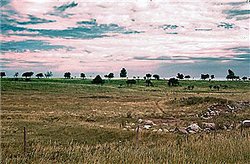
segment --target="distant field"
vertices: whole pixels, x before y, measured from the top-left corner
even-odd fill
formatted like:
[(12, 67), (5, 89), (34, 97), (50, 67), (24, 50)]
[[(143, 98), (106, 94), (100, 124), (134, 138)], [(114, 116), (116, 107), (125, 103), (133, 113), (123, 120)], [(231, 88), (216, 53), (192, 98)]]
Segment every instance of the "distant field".
[[(2, 152), (1, 159), (2, 163), (129, 163), (185, 163), (189, 162), (198, 163), (250, 163), (250, 129), (244, 129), (242, 133), (236, 127), (239, 122), (245, 119), (250, 119), (250, 110), (249, 106), (233, 113), (228, 113), (208, 119), (203, 119), (199, 116), (206, 111), (208, 107), (219, 103), (236, 104), (243, 101), (250, 102), (250, 81), (198, 81), (186, 80), (180, 81), (180, 86), (169, 87), (165, 80), (153, 80), (154, 87), (146, 87), (143, 80), (132, 86), (126, 86), (126, 80), (106, 80), (104, 85), (92, 85), (91, 80), (71, 79), (32, 79), (28, 81), (3, 78), (1, 82), (1, 144)], [(201, 132), (195, 134), (183, 135), (172, 132), (176, 127), (186, 127), (193, 123), (200, 124), (204, 122), (216, 122), (217, 130), (209, 133)], [(144, 120), (152, 120), (155, 124), (148, 130), (142, 128), (139, 132), (139, 141), (136, 141), (136, 128), (140, 118)], [(27, 128), (27, 155), (23, 156), (23, 127)], [(210, 85), (226, 85), (229, 87), (218, 90), (209, 88)], [(225, 130), (221, 127), (233, 124), (233, 128)], [(193, 84), (194, 90), (185, 89)]]

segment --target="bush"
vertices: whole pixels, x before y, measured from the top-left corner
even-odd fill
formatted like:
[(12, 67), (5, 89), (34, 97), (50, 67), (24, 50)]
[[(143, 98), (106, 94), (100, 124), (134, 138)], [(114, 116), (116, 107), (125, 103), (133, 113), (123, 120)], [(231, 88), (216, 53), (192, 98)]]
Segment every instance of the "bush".
[(92, 80), (92, 84), (104, 84), (104, 79), (103, 81), (100, 75), (98, 75)]

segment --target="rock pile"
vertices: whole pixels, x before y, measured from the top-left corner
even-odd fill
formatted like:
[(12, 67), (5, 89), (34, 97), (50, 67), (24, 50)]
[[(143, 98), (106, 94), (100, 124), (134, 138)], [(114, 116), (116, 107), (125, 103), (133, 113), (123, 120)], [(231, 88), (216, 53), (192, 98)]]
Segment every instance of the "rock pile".
[(180, 134), (194, 134), (199, 132), (203, 130), (199, 127), (199, 125), (195, 123), (193, 124), (192, 124), (185, 128), (181, 127), (183, 128), (177, 127), (175, 128), (174, 132), (176, 132)]
[(209, 119), (215, 116), (217, 116), (221, 114), (230, 113), (238, 112), (239, 111), (245, 108), (245, 107), (249, 107), (250, 105), (250, 103), (248, 102), (235, 102), (237, 103), (227, 104), (219, 104), (213, 105), (207, 108), (207, 110), (201, 114), (201, 118), (205, 119)]
[[(212, 123), (214, 122), (202, 122), (202, 123), (198, 125), (198, 123), (193, 123), (188, 126), (184, 127), (176, 127), (176, 125), (175, 124), (175, 128), (168, 125), (150, 120), (137, 119), (137, 123), (131, 123), (125, 122), (122, 127), (123, 127), (123, 130), (133, 131), (137, 131), (136, 130), (138, 127), (140, 132), (141, 130), (146, 131), (161, 133), (176, 133), (184, 135), (194, 134), (202, 132), (209, 132), (213, 131), (217, 129), (226, 130), (230, 131), (231, 129), (238, 128), (233, 124), (221, 124), (223, 125)], [(250, 120), (243, 120), (245, 121), (241, 121), (241, 124), (239, 123), (241, 127), (250, 127)], [(230, 106), (230, 107), (226, 105), (227, 106), (222, 106), (224, 107), (223, 110), (226, 110), (231, 107), (232, 108), (236, 109), (235, 106)]]

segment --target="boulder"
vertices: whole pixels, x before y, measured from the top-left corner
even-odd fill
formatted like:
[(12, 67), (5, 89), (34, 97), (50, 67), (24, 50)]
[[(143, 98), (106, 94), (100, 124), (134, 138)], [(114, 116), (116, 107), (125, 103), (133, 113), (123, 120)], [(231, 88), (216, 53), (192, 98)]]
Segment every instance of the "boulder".
[(196, 124), (192, 124), (190, 125), (185, 129), (188, 131), (192, 131), (197, 132), (201, 130), (201, 128), (197, 125), (199, 124), (194, 123)]
[(250, 120), (246, 120), (242, 121), (242, 126), (245, 127), (250, 128)]
[(202, 124), (205, 129), (207, 128), (211, 130), (215, 130), (216, 128), (216, 127), (215, 123), (204, 123)]
[(144, 129), (145, 129), (149, 130), (151, 127), (151, 125), (144, 125)]

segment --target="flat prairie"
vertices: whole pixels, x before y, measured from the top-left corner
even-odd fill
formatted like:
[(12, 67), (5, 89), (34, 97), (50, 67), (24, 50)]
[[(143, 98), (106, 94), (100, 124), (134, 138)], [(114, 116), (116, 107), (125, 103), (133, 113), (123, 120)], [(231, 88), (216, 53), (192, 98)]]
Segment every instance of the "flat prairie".
[[(32, 79), (28, 82), (23, 79), (16, 80), (4, 77), (1, 81), (1, 163), (8, 163), (245, 163), (250, 163), (250, 128), (241, 127), (240, 121), (250, 119), (250, 81), (228, 81), (180, 80), (180, 86), (169, 87), (166, 80), (152, 80), (153, 86), (147, 87), (143, 80), (137, 80), (136, 84), (128, 86), (125, 80), (105, 80), (105, 84), (101, 85), (91, 84), (91, 80), (73, 79)], [(186, 134), (181, 129), (185, 129), (194, 123), (202, 128), (197, 132), (190, 131)], [(212, 129), (203, 127), (204, 123), (214, 123), (216, 127)], [(24, 126), (26, 130), (26, 146), (24, 146)], [(218, 90), (210, 86), (221, 86)], [(189, 86), (195, 86), (190, 90)]]

